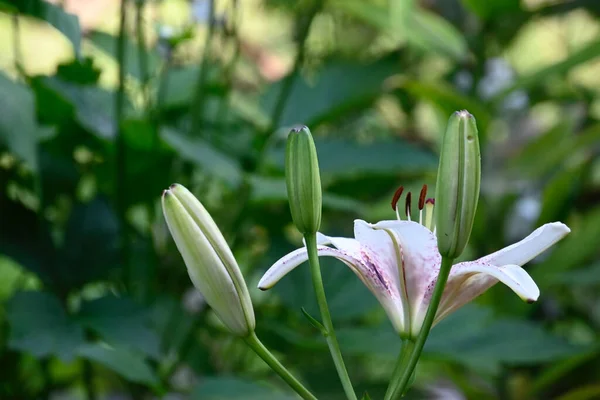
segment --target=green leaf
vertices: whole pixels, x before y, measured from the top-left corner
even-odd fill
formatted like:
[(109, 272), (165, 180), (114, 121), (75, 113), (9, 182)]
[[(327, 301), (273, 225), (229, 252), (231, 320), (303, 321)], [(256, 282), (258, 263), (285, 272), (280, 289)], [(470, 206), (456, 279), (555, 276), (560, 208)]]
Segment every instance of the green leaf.
[[(252, 175), (250, 178), (252, 188), (251, 201), (256, 204), (265, 203), (278, 203), (287, 202), (287, 192), (285, 179), (281, 178), (269, 178), (256, 175)], [(358, 214), (363, 214), (365, 205), (360, 202), (353, 199), (325, 192), (323, 195), (323, 208), (326, 209), (351, 212)]]
[(450, 23), (441, 17), (437, 15), (419, 8), (414, 4), (414, 0), (392, 0), (390, 14), (392, 19), (391, 28), (392, 32), (408, 42), (408, 44), (425, 51), (435, 53), (460, 61), (464, 60), (468, 54), (468, 47), (465, 39), (461, 33)]
[(304, 307), (302, 307), (301, 310), (302, 313), (305, 317), (310, 323), (314, 327), (319, 331), (324, 334), (328, 333), (327, 332), (326, 328), (316, 319), (306, 311)]
[[(113, 140), (116, 131), (115, 116), (115, 93), (94, 86), (86, 85), (79, 85), (63, 81), (60, 78), (51, 77), (42, 79), (43, 84), (67, 101), (74, 107), (76, 119), (82, 126), (99, 137), (106, 140)], [(125, 113), (129, 112), (131, 108), (130, 104), (126, 100)]]
[[(165, 185), (171, 178), (171, 166), (176, 154), (173, 150), (160, 136), (151, 121), (142, 119), (127, 119), (121, 123), (121, 133), (126, 149), (127, 157), (126, 162), (127, 204), (147, 203), (148, 199), (153, 198), (164, 189)], [(112, 183), (110, 179), (115, 172), (110, 168), (107, 176), (109, 183)]]
[(106, 201), (99, 197), (90, 202), (83, 204), (77, 204), (72, 211), (67, 224), (64, 241), (61, 251), (61, 283), (71, 288), (78, 287), (93, 280), (107, 278), (110, 272), (115, 270), (118, 266), (119, 254), (118, 248), (119, 244), (119, 224), (115, 213)]
[[(473, 305), (469, 305), (462, 308), (433, 328), (424, 350), (427, 357), (434, 357), (457, 362), (470, 367), (479, 372), (492, 375), (499, 373), (502, 364), (517, 365), (534, 365), (561, 359), (587, 350), (586, 348), (570, 344), (563, 339), (550, 333), (534, 322), (511, 319), (495, 319), (489, 309)], [(341, 329), (337, 333), (343, 351), (353, 354), (367, 354), (380, 358), (395, 359), (400, 349), (400, 339), (387, 322), (384, 326), (377, 328), (365, 328)]]
[[(181, 347), (189, 337), (193, 337), (192, 329), (195, 329), (195, 317), (184, 310), (180, 300), (170, 296), (164, 295), (160, 295), (154, 302), (152, 306), (151, 316), (152, 324), (155, 330), (159, 334), (161, 342), (160, 346), (164, 354), (168, 354), (172, 352), (178, 352)], [(202, 360), (208, 363), (210, 360)]]
[(78, 316), (80, 322), (97, 333), (108, 343), (113, 346), (139, 352), (145, 355), (158, 359), (160, 355), (158, 335), (149, 327), (150, 320), (147, 311), (128, 298), (118, 298), (110, 295), (101, 298), (83, 303)]
[(232, 187), (238, 186), (241, 182), (241, 171), (238, 162), (213, 147), (207, 142), (200, 138), (195, 137), (191, 137), (171, 128), (164, 128), (161, 132), (161, 137), (175, 150), (179, 153), (180, 157), (201, 167), (209, 173), (223, 180)]
[(16, 6), (22, 13), (44, 20), (53, 26), (70, 40), (73, 46), (76, 57), (79, 57), (81, 52), (81, 41), (82, 35), (78, 18), (77, 16), (66, 12), (60, 6), (41, 0), (21, 0), (16, 2)]
[(168, 73), (164, 77), (165, 81), (163, 84), (165, 89), (164, 96), (162, 99), (162, 106), (165, 108), (171, 108), (186, 107), (190, 105), (196, 86), (199, 75), (199, 68), (195, 66), (194, 67), (176, 68), (169, 69)]
[(551, 181), (547, 183), (543, 191), (542, 204), (542, 210), (538, 218), (537, 226), (550, 222), (564, 220), (567, 218), (572, 203), (581, 187), (583, 180), (583, 174), (587, 171), (585, 164), (571, 168), (568, 168), (558, 172)]
[(571, 229), (571, 233), (557, 245), (554, 248), (551, 255), (529, 272), (536, 282), (541, 287), (556, 279), (555, 274), (562, 273), (568, 271), (591, 260), (593, 256), (597, 254), (597, 250), (600, 243), (600, 207), (595, 207), (585, 215), (569, 224)]
[[(125, 43), (125, 58), (124, 66), (126, 73), (134, 77), (140, 81), (143, 77), (140, 61), (140, 49), (137, 44), (126, 38)], [(117, 46), (118, 38), (105, 32), (93, 31), (86, 36), (92, 43), (110, 56), (116, 61), (117, 59)], [(149, 77), (153, 77), (157, 73), (160, 62), (160, 58), (156, 51), (145, 49), (144, 53), (147, 65), (146, 66)]]
[(596, 40), (571, 53), (565, 60), (549, 66), (519, 78), (510, 86), (495, 96), (493, 100), (496, 102), (500, 101), (510, 93), (518, 89), (531, 87), (548, 82), (550, 78), (556, 75), (564, 75), (572, 69), (584, 63), (586, 63), (600, 56), (600, 40)]
[(33, 94), (29, 88), (13, 81), (0, 72), (0, 105), (0, 144), (6, 146), (13, 153), (25, 162), (33, 171), (37, 171), (38, 167), (37, 146), (38, 140), (46, 133), (36, 124), (36, 118), (35, 103)]
[(36, 212), (26, 207), (21, 203), (8, 198), (5, 191), (0, 191), (0, 221), (0, 252), (14, 260), (23, 267), (37, 275), (46, 285), (60, 285), (60, 279), (56, 266), (56, 250), (49, 231), (46, 225), (41, 223)]
[[(319, 157), (320, 170), (323, 182), (325, 186), (331, 181), (341, 179), (351, 179), (366, 176), (395, 176), (400, 173), (411, 174), (434, 171), (437, 169), (437, 156), (431, 152), (400, 140), (378, 141), (362, 145), (351, 141), (335, 139), (316, 139), (315, 143)], [(273, 149), (268, 156), (268, 161), (282, 171), (284, 166), (285, 148), (282, 146)]]
[(462, 3), (473, 12), (483, 19), (490, 19), (507, 18), (507, 16), (502, 14), (509, 14), (521, 11), (520, 0), (489, 0), (485, 1), (473, 0), (461, 0)]
[(271, 387), (250, 381), (237, 378), (221, 377), (214, 378), (204, 378), (192, 392), (191, 398), (200, 400), (232, 400), (237, 399), (242, 400), (292, 400), (298, 397), (295, 395), (283, 393)]
[(574, 269), (566, 272), (562, 272), (554, 274), (549, 278), (548, 277), (549, 282), (560, 285), (564, 285), (571, 286), (575, 288), (579, 288), (600, 285), (600, 261), (586, 267)]
[[(332, 121), (347, 113), (368, 107), (384, 91), (383, 82), (386, 78), (400, 71), (393, 57), (388, 57), (369, 64), (361, 64), (338, 61), (330, 61), (310, 80), (300, 76), (296, 77), (278, 125), (283, 126), (289, 126), (301, 123), (313, 129), (320, 123)], [(268, 87), (261, 101), (266, 114), (272, 115), (279, 97), (284, 79)]]
[(67, 362), (71, 361), (78, 350), (84, 343), (83, 328), (71, 320), (57, 298), (50, 294), (43, 292), (28, 291), (16, 293), (7, 305), (7, 316), (11, 328), (10, 332), (9, 345), (13, 349), (27, 352), (39, 358), (50, 356), (56, 356)]
[(158, 384), (158, 378), (146, 361), (139, 355), (128, 350), (108, 347), (104, 345), (96, 344), (89, 344), (79, 349), (78, 354), (82, 357), (100, 364), (108, 368), (129, 381), (153, 386)]
[(387, 7), (382, 7), (376, 4), (362, 0), (334, 0), (327, 3), (335, 10), (343, 12), (350, 16), (351, 16), (383, 31), (389, 31), (390, 23), (389, 13)]
[(480, 129), (480, 136), (485, 135), (488, 126), (492, 118), (490, 111), (479, 102), (462, 94), (444, 82), (429, 83), (429, 82), (411, 79), (406, 79), (401, 82), (400, 87), (406, 90), (411, 95), (430, 102), (439, 108), (444, 114), (449, 115), (458, 110), (466, 109), (475, 116), (478, 125)]

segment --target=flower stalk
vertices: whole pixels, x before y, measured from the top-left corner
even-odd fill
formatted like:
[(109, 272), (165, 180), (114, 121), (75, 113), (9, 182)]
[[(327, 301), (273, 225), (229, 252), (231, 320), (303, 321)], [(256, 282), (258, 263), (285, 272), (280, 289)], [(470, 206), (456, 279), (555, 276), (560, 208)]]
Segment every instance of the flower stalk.
[(443, 295), (445, 286), (453, 264), (453, 259), (442, 256), (442, 261), (437, 280), (431, 299), (421, 330), (414, 344), (414, 347), (411, 353), (405, 368), (398, 382), (394, 386), (397, 388), (392, 393), (390, 397), (386, 396), (385, 400), (392, 400), (400, 398), (405, 392), (409, 383), (410, 379), (413, 374), (430, 331), (433, 325), (439, 305)]
[(317, 242), (316, 233), (305, 235), (305, 239), (310, 267), (311, 275), (316, 297), (323, 323), (324, 329), (322, 332), (325, 338), (345, 393), (349, 400), (357, 400), (356, 395), (346, 368), (343, 359), (339, 346), (328, 306), (322, 279), (317, 250)]
[(316, 400), (317, 398), (294, 377), (275, 357), (264, 345), (258, 338), (253, 331), (251, 334), (244, 338), (244, 340), (249, 347), (275, 372), (297, 393), (305, 400)]
[(356, 400), (357, 398), (351, 383), (339, 346), (328, 306), (322, 279), (317, 246), (317, 232), (321, 224), (322, 202), (322, 192), (317, 154), (315, 145), (310, 130), (305, 126), (299, 126), (292, 129), (288, 136), (286, 148), (286, 162), (285, 167), (287, 192), (292, 219), (297, 228), (303, 235), (305, 240), (313, 285), (322, 320), (323, 329), (321, 331), (327, 343), (338, 374), (348, 400)]

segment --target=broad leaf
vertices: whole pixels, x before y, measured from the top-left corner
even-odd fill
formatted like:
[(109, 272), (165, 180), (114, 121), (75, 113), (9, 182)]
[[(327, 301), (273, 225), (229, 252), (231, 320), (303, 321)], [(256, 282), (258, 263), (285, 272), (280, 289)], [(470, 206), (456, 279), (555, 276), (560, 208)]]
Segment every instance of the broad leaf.
[(77, 16), (66, 12), (59, 6), (43, 0), (21, 0), (13, 2), (22, 13), (44, 20), (53, 26), (70, 40), (73, 46), (76, 57), (80, 57), (81, 42), (82, 34), (78, 18)]
[(80, 286), (93, 280), (108, 278), (110, 273), (118, 267), (119, 257), (118, 247), (119, 243), (119, 226), (115, 213), (106, 201), (100, 198), (96, 199), (88, 203), (75, 205), (68, 221), (63, 245), (61, 251), (61, 262), (62, 276), (61, 283), (72, 288)]
[[(432, 171), (437, 168), (437, 157), (432, 152), (400, 140), (378, 141), (362, 145), (351, 141), (335, 139), (317, 139), (315, 142), (319, 158), (320, 171), (325, 185), (330, 181), (341, 179), (349, 179), (367, 176), (395, 176), (401, 173), (408, 174), (415, 174)], [(280, 170), (284, 170), (285, 158), (285, 148), (281, 146), (273, 149), (269, 155), (269, 161)]]
[[(149, 74), (145, 78), (151, 78), (156, 75), (160, 61), (159, 55), (153, 50), (144, 49), (142, 54), (145, 58), (147, 71), (143, 71), (140, 61), (140, 48), (137, 44), (126, 38), (125, 43), (125, 55), (124, 66), (126, 73), (140, 80), (144, 78), (143, 74)], [(94, 31), (86, 36), (92, 43), (110, 56), (116, 61), (117, 59), (117, 45), (118, 37), (109, 34), (104, 32)]]
[[(498, 374), (501, 364), (520, 365), (534, 365), (561, 359), (585, 351), (586, 348), (573, 345), (545, 330), (534, 322), (511, 319), (495, 319), (488, 310), (474, 305), (469, 305), (458, 311), (433, 328), (425, 347), (425, 354), (429, 357), (434, 357), (460, 363), (488, 374)], [(342, 349), (350, 353), (359, 354), (368, 354), (381, 358), (395, 359), (400, 349), (400, 340), (388, 323), (379, 328), (340, 329), (338, 335)]]
[(36, 124), (36, 116), (34, 96), (29, 88), (13, 81), (0, 72), (0, 105), (0, 145), (5, 145), (9, 150), (26, 163), (33, 171), (37, 171), (38, 167), (37, 144), (40, 137), (44, 136), (45, 132)]
[(57, 298), (50, 294), (43, 292), (28, 291), (16, 293), (7, 305), (8, 320), (11, 328), (9, 342), (11, 348), (27, 352), (39, 358), (50, 356), (56, 356), (65, 361), (71, 361), (79, 349), (84, 343), (83, 328), (69, 317)]
[(166, 128), (161, 131), (161, 136), (171, 147), (177, 151), (182, 158), (203, 168), (207, 173), (215, 176), (221, 179), (233, 187), (238, 186), (241, 182), (241, 172), (240, 167), (237, 161), (232, 159), (215, 148), (201, 138), (193, 137), (184, 134), (174, 129)]
[(133, 350), (157, 359), (160, 355), (159, 348), (159, 340), (156, 334), (150, 327), (150, 321), (147, 311), (127, 297), (118, 298), (110, 295), (95, 300), (83, 303), (78, 318), (82, 324), (96, 332), (109, 344), (120, 348)]
[[(369, 64), (363, 64), (335, 61), (329, 62), (310, 80), (301, 76), (296, 77), (282, 113), (278, 126), (289, 126), (301, 123), (313, 128), (320, 123), (333, 121), (352, 110), (363, 109), (372, 104), (376, 97), (384, 91), (383, 82), (386, 78), (400, 71), (399, 66), (391, 56)], [(264, 95), (261, 102), (267, 115), (273, 115), (283, 84), (283, 80), (270, 86)]]
[(158, 384), (158, 378), (147, 362), (142, 357), (137, 354), (125, 349), (114, 348), (98, 344), (89, 344), (79, 349), (78, 355), (85, 358), (98, 363), (108, 368), (129, 381), (149, 385), (154, 385)]
[(238, 378), (220, 377), (216, 378), (203, 378), (192, 393), (191, 398), (201, 400), (235, 400), (292, 400), (298, 397), (293, 394), (285, 394), (276, 389), (269, 386)]

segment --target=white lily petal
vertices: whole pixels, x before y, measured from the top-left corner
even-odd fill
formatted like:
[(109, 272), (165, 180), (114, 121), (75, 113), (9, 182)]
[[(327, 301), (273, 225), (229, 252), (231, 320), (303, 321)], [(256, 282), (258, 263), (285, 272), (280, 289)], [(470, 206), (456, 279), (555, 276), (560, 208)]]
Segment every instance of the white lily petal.
[(415, 325), (415, 313), (411, 310), (417, 310), (421, 308), (425, 294), (434, 280), (438, 273), (441, 262), (441, 257), (438, 251), (436, 238), (431, 231), (420, 224), (415, 222), (392, 220), (394, 221), (382, 221), (372, 226), (378, 229), (391, 229), (397, 236), (401, 246), (408, 299), (410, 303), (411, 315), (411, 325)]
[(523, 265), (543, 252), (568, 234), (570, 230), (565, 224), (558, 222), (552, 222), (544, 225), (538, 228), (528, 236), (522, 240), (494, 253), (484, 257), (479, 260), (495, 265), (509, 265), (507, 264)]
[[(434, 323), (438, 322), (446, 316), (480, 295), (499, 281), (511, 288), (522, 300), (529, 302), (534, 302), (539, 298), (540, 292), (538, 287), (529, 274), (518, 265), (512, 264), (501, 266), (495, 266), (479, 261), (461, 263), (453, 266)], [(425, 311), (420, 311), (424, 315)]]
[[(354, 239), (329, 237), (320, 234), (317, 240), (321, 243), (330, 243), (339, 248), (336, 249), (319, 245), (317, 249), (319, 256), (325, 256), (334, 257), (343, 262), (354, 272), (376, 297), (383, 307), (398, 333), (404, 331), (403, 308), (397, 288), (394, 283), (393, 278), (386, 270), (380, 267), (376, 254), (372, 254)], [(258, 288), (262, 290), (270, 289), (284, 276), (299, 265), (308, 260), (308, 254), (305, 247), (296, 250), (283, 257), (267, 270), (259, 282)]]

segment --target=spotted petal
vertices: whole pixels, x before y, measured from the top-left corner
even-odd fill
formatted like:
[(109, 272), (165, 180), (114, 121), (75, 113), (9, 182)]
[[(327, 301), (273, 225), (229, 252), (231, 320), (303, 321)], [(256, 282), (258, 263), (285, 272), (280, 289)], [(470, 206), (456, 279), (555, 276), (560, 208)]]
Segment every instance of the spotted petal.
[[(318, 256), (325, 256), (334, 257), (345, 263), (361, 280), (375, 296), (382, 305), (395, 328), (400, 332), (405, 331), (405, 324), (404, 313), (394, 274), (390, 274), (389, 269), (383, 268), (379, 256), (368, 248), (354, 239), (334, 237), (329, 237), (319, 234), (318, 238), (319, 246), (317, 246)], [(267, 271), (261, 279), (258, 286), (262, 290), (266, 290), (272, 287), (285, 275), (299, 265), (308, 260), (308, 254), (306, 248), (301, 248), (290, 253), (279, 260)], [(327, 247), (322, 244), (331, 244), (338, 248)]]
[(422, 225), (415, 222), (394, 220), (392, 221), (382, 221), (374, 225), (373, 228), (388, 230), (394, 233), (399, 243), (402, 253), (402, 258), (404, 277), (406, 283), (407, 295), (411, 311), (411, 326), (417, 324), (420, 328), (420, 323), (414, 320), (419, 316), (412, 310), (418, 310), (424, 307), (426, 309), (428, 302), (423, 305), (425, 293), (430, 289), (437, 276), (441, 262), (441, 257), (437, 248), (437, 240), (431, 231)]
[[(506, 248), (475, 261), (460, 263), (453, 266), (449, 276), (435, 321), (435, 324), (449, 314), (480, 295), (499, 281), (507, 285), (525, 301), (532, 302), (537, 300), (540, 293), (539, 289), (531, 277), (521, 266), (543, 252), (570, 232), (569, 228), (561, 223), (549, 223), (537, 229), (524, 239)], [(411, 310), (418, 321), (415, 326), (420, 327), (430, 300), (436, 277), (431, 283), (425, 296), (421, 308)]]

